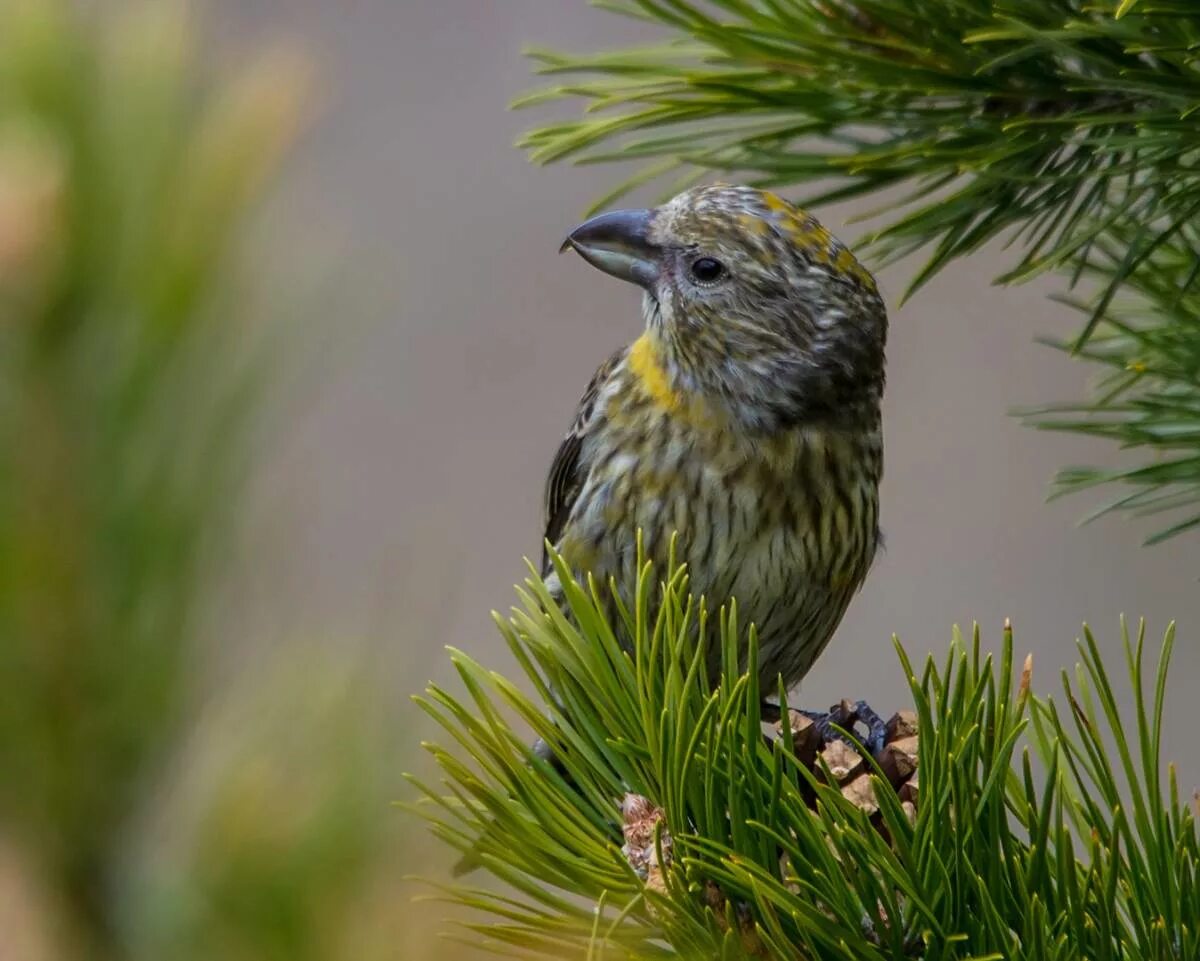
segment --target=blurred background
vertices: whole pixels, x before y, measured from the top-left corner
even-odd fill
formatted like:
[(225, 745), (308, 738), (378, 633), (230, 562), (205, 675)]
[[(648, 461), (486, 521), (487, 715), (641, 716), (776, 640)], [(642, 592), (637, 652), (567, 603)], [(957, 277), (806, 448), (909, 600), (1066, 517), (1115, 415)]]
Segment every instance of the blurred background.
[[(448, 927), (440, 908), (415, 903), (411, 874), (444, 877), (450, 860), (393, 801), (412, 798), (401, 772), (427, 770), (418, 745), (432, 732), (407, 695), (451, 676), (442, 646), (452, 644), (503, 670), (512, 667), (489, 621), (540, 546), (541, 486), (551, 457), (593, 367), (638, 331), (637, 294), (555, 251), (562, 235), (620, 174), (607, 167), (534, 169), (510, 144), (545, 114), (507, 112), (508, 100), (534, 85), (519, 51), (528, 43), (587, 51), (653, 39), (648, 30), (574, 0), (210, 0), (190, 4), (0, 0), (0, 959), (356, 959), (466, 956), (437, 936)], [(1197, 668), (1197, 540), (1188, 535), (1142, 550), (1143, 528), (1118, 518), (1076, 527), (1091, 505), (1080, 499), (1045, 504), (1048, 479), (1063, 463), (1112, 459), (1108, 446), (1027, 430), (1007, 414), (1014, 406), (1077, 396), (1085, 369), (1033, 339), (1074, 330), (1075, 319), (1046, 300), (1049, 284), (1006, 291), (989, 285), (1004, 259), (988, 251), (945, 272), (891, 318), (883, 521), (888, 548), (801, 694), (813, 707), (862, 696), (886, 712), (901, 706), (905, 688), (889, 640), (895, 631), (916, 655), (945, 649), (951, 626), (979, 621), (988, 645), (1011, 617), (1020, 649), (1035, 652), (1035, 686), (1054, 690), (1084, 619), (1116, 657), (1119, 615), (1147, 617), (1152, 638), (1177, 619), (1181, 634), (1166, 748), (1187, 791), (1200, 784), (1200, 748), (1186, 734), (1200, 718), (1185, 689)], [(852, 206), (818, 211), (835, 233), (853, 240)], [(914, 265), (901, 264), (880, 276), (893, 305)]]

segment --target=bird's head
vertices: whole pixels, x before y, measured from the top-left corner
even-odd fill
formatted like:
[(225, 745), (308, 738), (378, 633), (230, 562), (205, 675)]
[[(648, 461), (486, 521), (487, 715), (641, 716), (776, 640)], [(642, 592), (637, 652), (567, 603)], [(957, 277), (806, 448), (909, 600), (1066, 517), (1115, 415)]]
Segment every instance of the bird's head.
[(572, 231), (563, 243), (599, 269), (644, 288), (647, 332), (675, 389), (694, 393), (727, 410), (748, 428), (770, 430), (789, 424), (811, 422), (852, 423), (876, 419), (883, 386), (886, 312), (872, 277), (855, 256), (812, 217), (773, 194), (748, 187), (716, 184), (690, 189), (655, 209), (611, 211), (590, 219)]

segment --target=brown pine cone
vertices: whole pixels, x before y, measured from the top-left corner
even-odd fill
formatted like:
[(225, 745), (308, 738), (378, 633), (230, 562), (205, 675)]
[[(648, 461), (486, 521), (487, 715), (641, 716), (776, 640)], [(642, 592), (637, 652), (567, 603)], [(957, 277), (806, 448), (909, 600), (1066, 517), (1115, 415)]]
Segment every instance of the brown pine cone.
[[(840, 738), (824, 739), (816, 720), (792, 710), (788, 718), (796, 757), (820, 778), (833, 777), (844, 796), (870, 815), (880, 831), (885, 831), (871, 778), (872, 770), (855, 747)], [(651, 891), (665, 892), (664, 871), (671, 863), (673, 852), (672, 839), (664, 823), (664, 812), (646, 797), (630, 793), (622, 801), (623, 854)], [(910, 822), (915, 821), (919, 793), (917, 717), (912, 711), (900, 711), (887, 722), (883, 745), (873, 756), (884, 776), (896, 791)], [(704, 899), (723, 925), (737, 925), (745, 951), (753, 957), (769, 957), (769, 952), (758, 937), (751, 919), (739, 906), (730, 906), (717, 884), (706, 883)], [(853, 720), (853, 706), (844, 701), (840, 706), (842, 716)], [(783, 736), (783, 720), (775, 725), (776, 737)]]
[[(794, 748), (797, 758), (818, 776), (824, 778), (824, 767), (828, 769), (844, 796), (870, 815), (877, 816), (879, 809), (871, 779), (872, 769), (854, 746), (841, 739), (826, 740), (821, 734), (817, 722), (798, 711), (789, 711), (789, 719)], [(887, 780), (897, 792), (910, 821), (915, 820), (919, 791), (917, 718), (913, 711), (900, 711), (886, 723), (886, 734), (883, 746), (874, 754), (874, 758)], [(844, 714), (852, 716), (853, 710), (847, 701), (840, 706)], [(775, 726), (777, 737), (783, 734), (782, 721)]]

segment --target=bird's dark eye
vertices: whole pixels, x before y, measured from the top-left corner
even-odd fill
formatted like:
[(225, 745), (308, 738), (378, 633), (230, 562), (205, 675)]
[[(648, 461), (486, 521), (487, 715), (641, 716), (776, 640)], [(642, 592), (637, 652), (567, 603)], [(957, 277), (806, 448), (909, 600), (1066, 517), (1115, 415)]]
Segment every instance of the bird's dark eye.
[(694, 280), (702, 284), (713, 284), (722, 278), (726, 272), (723, 263), (711, 257), (701, 257), (692, 262), (690, 271)]

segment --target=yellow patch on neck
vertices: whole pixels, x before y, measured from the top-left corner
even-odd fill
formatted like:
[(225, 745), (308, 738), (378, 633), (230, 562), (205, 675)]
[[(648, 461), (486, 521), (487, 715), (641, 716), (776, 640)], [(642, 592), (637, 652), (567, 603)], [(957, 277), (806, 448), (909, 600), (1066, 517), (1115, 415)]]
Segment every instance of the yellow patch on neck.
[(649, 333), (644, 333), (630, 346), (627, 363), (638, 384), (660, 410), (695, 427), (712, 427), (717, 421), (708, 405), (698, 398), (690, 397), (672, 385), (670, 379), (659, 358), (659, 350)]
[(643, 388), (649, 395), (658, 407), (675, 413), (686, 404), (680, 392), (673, 388), (666, 372), (659, 361), (656, 348), (649, 334), (642, 334), (630, 347), (628, 358), (629, 366)]

